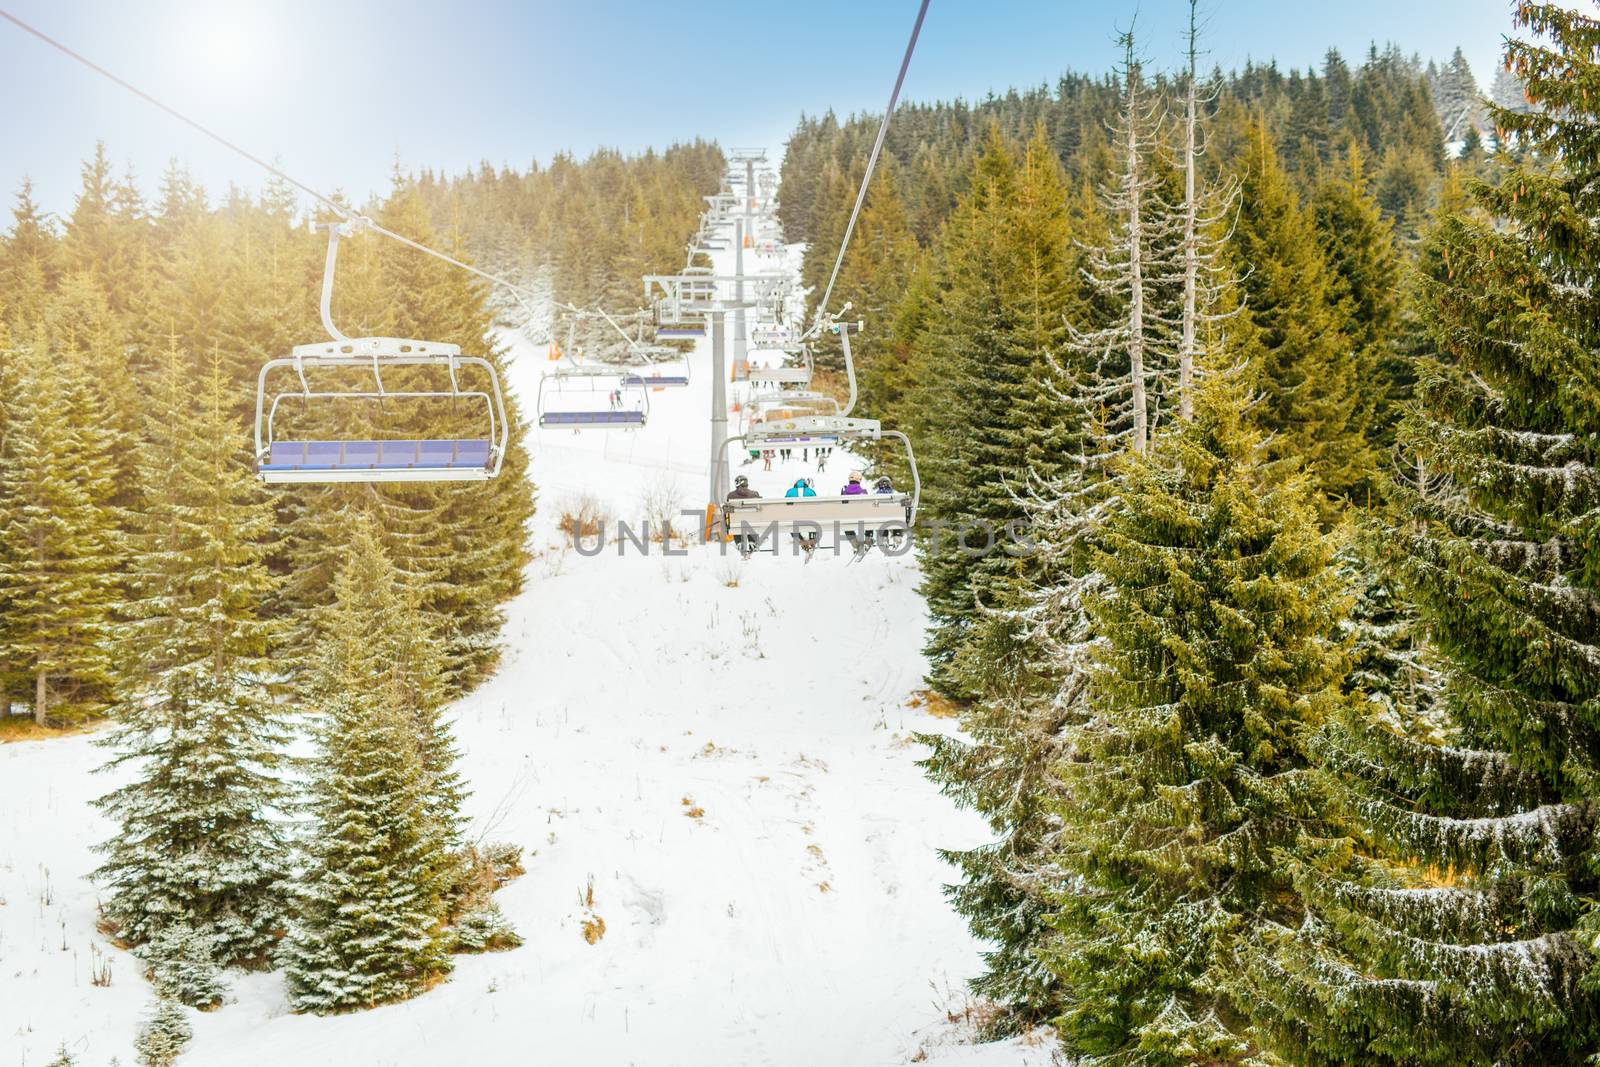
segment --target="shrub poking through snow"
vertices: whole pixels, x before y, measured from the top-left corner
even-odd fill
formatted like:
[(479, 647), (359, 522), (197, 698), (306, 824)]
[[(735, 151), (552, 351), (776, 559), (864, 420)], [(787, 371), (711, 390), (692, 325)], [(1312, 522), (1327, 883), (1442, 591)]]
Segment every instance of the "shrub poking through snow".
[(563, 505), (558, 528), (572, 540), (598, 538), (603, 542), (606, 527), (611, 524), (611, 515), (603, 503), (595, 496), (588, 494), (581, 494), (567, 499)]
[(581, 933), (587, 944), (594, 945), (604, 936), (606, 929), (605, 921), (594, 910), (594, 884), (592, 875), (587, 881), (585, 889), (580, 895), (580, 912), (579, 916)]

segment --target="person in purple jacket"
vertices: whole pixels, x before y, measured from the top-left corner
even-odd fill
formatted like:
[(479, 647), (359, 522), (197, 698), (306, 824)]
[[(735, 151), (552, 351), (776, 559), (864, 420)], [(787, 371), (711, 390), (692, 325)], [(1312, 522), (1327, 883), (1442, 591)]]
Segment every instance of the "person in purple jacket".
[[(871, 535), (867, 534), (865, 538), (860, 537), (856, 531), (847, 529), (844, 533), (844, 537), (852, 549), (856, 558), (861, 558), (872, 546)], [(867, 491), (862, 484), (862, 474), (858, 471), (850, 471), (847, 483), (840, 491), (843, 496), (867, 495)]]

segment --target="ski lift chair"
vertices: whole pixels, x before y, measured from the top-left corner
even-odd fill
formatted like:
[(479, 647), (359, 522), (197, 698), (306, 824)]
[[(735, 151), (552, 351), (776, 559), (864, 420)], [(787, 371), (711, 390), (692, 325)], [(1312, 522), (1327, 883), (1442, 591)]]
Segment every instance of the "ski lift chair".
[[(330, 310), (339, 239), (370, 224), (363, 218), (330, 224), (320, 316), (332, 340), (293, 347), (291, 357), (268, 360), (258, 374), (254, 430), (255, 470), (260, 481), (270, 484), (480, 481), (499, 476), (507, 448), (509, 424), (496, 368), (482, 357), (463, 356), (458, 345), (408, 339), (380, 337), (348, 338), (333, 325)], [(315, 438), (279, 439), (275, 432), (284, 399), (299, 399), (302, 410), (357, 401), (374, 401), (385, 414), (391, 402), (449, 401), (451, 410), (462, 400), (483, 404), (485, 432), (481, 436), (436, 438)], [(446, 370), (449, 388), (388, 388), (383, 377), (388, 370), (403, 367), (432, 367)], [(373, 386), (359, 389), (313, 388), (307, 370), (371, 375)], [(298, 387), (273, 391), (268, 385), (274, 371), (292, 367)], [(485, 388), (462, 388), (461, 371), (465, 366), (483, 372), (488, 378)]]
[(910, 440), (901, 432), (882, 430), (878, 420), (826, 416), (791, 420), (786, 428), (768, 427), (729, 439), (724, 443), (752, 449), (809, 445), (831, 446), (854, 440), (896, 439), (902, 445), (912, 482), (910, 491), (829, 496), (727, 499), (722, 504), (722, 529), (730, 534), (752, 535), (761, 540), (785, 533), (818, 536), (826, 529), (848, 536), (903, 534), (914, 525), (920, 502), (920, 478)]
[(777, 324), (760, 324), (751, 329), (750, 343), (755, 348), (772, 348), (790, 346), (798, 341), (797, 331), (793, 327)]
[[(541, 428), (568, 427), (575, 429), (638, 429), (648, 424), (649, 392), (638, 386), (629, 384), (626, 375), (618, 371), (580, 366), (557, 371), (541, 378), (537, 401), (538, 423)], [(607, 396), (620, 390), (626, 394), (622, 406), (600, 408), (595, 398), (603, 390)], [(579, 397), (584, 403), (569, 406), (559, 401)]]
[(792, 364), (783, 364), (775, 366), (751, 366), (747, 377), (753, 386), (809, 385), (812, 381), (814, 367), (809, 347), (800, 347), (787, 350), (800, 354), (802, 362), (798, 365)]
[(691, 377), (689, 361), (684, 360), (681, 373), (669, 373), (655, 367), (640, 368), (624, 375), (623, 385), (633, 388), (679, 388), (689, 386)]

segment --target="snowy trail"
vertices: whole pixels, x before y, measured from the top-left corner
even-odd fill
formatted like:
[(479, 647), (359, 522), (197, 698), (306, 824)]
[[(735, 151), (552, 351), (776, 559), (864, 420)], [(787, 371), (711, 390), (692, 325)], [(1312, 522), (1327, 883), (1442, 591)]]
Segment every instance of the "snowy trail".
[[(760, 556), (747, 563), (703, 545), (672, 558), (608, 549), (591, 558), (563, 548), (555, 524), (570, 497), (590, 492), (625, 519), (642, 517), (641, 496), (670, 484), (684, 508), (704, 507), (710, 394), (708, 340), (692, 354), (692, 386), (654, 394), (649, 425), (633, 433), (529, 430), (540, 505), (527, 590), (508, 607), (503, 667), (455, 712), (474, 835), (525, 846), (528, 872), (498, 896), (526, 944), (513, 952), (460, 958), (450, 981), (407, 1003), (330, 1019), (290, 1015), (278, 973), (239, 976), (223, 1009), (194, 1017), (196, 1038), (183, 1062), (221, 1067), (282, 1063), (412, 1066), (479, 1063), (714, 1065), (900, 1064), (916, 1059), (989, 1065), (1048, 1062), (1048, 1050), (1015, 1043), (967, 1048), (945, 1015), (963, 1007), (962, 982), (979, 968), (979, 947), (945, 903), (940, 886), (953, 875), (934, 850), (969, 847), (987, 836), (978, 818), (955, 810), (920, 774), (912, 733), (950, 728), (906, 701), (921, 684), (924, 616), (913, 559)], [(0, 863), (0, 1067), (43, 1065), (64, 1041), (86, 1067), (131, 1061), (131, 1039), (150, 995), (132, 959), (95, 934), (91, 844), (110, 830), (87, 803), (114, 783), (89, 771), (104, 759), (86, 736), (0, 747), (0, 805), (7, 813)], [(517, 354), (510, 377), (531, 417), (545, 353), (518, 335), (506, 335)], [(776, 494), (810, 465), (767, 471), (740, 466), (764, 495)], [(589, 883), (606, 933), (592, 945), (582, 936), (583, 896)], [(110, 987), (90, 985), (90, 944), (113, 959)], [(848, 461), (838, 455), (818, 487), (843, 480)], [(718, 272), (732, 272), (732, 252), (719, 255)], [(781, 261), (797, 270), (797, 248)]]

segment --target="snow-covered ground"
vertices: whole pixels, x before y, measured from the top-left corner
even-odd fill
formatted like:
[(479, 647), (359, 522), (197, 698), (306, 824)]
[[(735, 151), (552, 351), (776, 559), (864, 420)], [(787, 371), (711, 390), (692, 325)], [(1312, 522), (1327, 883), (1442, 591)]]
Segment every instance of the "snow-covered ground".
[[(278, 973), (238, 975), (221, 1010), (192, 1016), (197, 1036), (182, 1062), (213, 1067), (277, 1064), (429, 1067), (483, 1063), (704, 1065), (949, 1063), (988, 1066), (1049, 1063), (1049, 1048), (1025, 1042), (970, 1047), (964, 981), (978, 970), (980, 950), (940, 891), (952, 875), (934, 851), (982, 842), (983, 824), (940, 797), (914, 764), (922, 752), (911, 733), (952, 728), (908, 702), (921, 683), (924, 616), (913, 559), (759, 556), (748, 562), (701, 545), (676, 556), (572, 552), (554, 525), (573, 499), (588, 493), (615, 516), (637, 522), (665, 495), (687, 508), (705, 507), (710, 403), (709, 340), (693, 353), (691, 387), (653, 393), (649, 424), (639, 431), (529, 431), (540, 508), (526, 592), (510, 605), (499, 674), (455, 709), (475, 835), (525, 846), (528, 872), (498, 896), (526, 944), (512, 952), (460, 958), (450, 981), (407, 1003), (328, 1019), (289, 1014)], [(90, 735), (0, 746), (0, 1067), (43, 1067), (63, 1042), (84, 1067), (135, 1063), (130, 1044), (151, 996), (134, 960), (96, 934), (92, 844), (112, 831), (88, 802), (113, 787)], [(508, 332), (516, 356), (510, 376), (530, 416), (546, 359), (543, 346)], [(798, 462), (767, 472), (734, 462), (766, 496), (813, 469)], [(797, 249), (747, 261), (747, 269), (798, 268)], [(826, 493), (849, 462), (837, 455), (817, 484)], [(591, 944), (581, 927), (598, 916), (605, 933)], [(719, 254), (718, 273), (731, 272), (733, 252)], [(109, 985), (93, 984), (98, 967), (109, 967)]]

